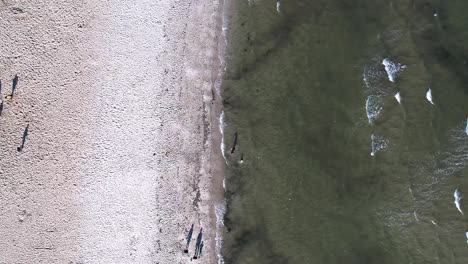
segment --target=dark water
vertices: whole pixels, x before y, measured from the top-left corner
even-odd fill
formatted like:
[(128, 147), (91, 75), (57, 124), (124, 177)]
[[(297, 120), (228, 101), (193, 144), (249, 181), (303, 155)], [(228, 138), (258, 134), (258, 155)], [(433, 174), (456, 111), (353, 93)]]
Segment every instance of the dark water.
[[(456, 188), (468, 194), (468, 137), (465, 131), (468, 106), (468, 1), (376, 0), (283, 0), (278, 15), (275, 0), (243, 0), (236, 2), (230, 22), (229, 46), (223, 91), (226, 125), (227, 186), (228, 210), (224, 223), (231, 231), (225, 235), (224, 255), (228, 263), (468, 263), (468, 246), (465, 231), (468, 227), (468, 219), (456, 209), (453, 194)], [(391, 83), (382, 62), (386, 57), (401, 68)], [(426, 101), (426, 90), (431, 87), (434, 105)], [(239, 134), (236, 149), (230, 154), (235, 132)], [(401, 106), (393, 97), (397, 91), (402, 97)], [(468, 207), (461, 198), (461, 209), (468, 211)]]

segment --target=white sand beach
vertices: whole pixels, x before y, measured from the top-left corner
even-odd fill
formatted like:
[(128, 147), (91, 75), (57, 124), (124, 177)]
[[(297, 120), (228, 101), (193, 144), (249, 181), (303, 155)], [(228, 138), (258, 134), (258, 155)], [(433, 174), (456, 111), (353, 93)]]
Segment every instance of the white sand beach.
[[(217, 53), (220, 3), (216, 1), (138, 0), (87, 0), (83, 1), (61, 0), (0, 0), (0, 78), (2, 82), (1, 95), (5, 103), (0, 118), (0, 263), (197, 263), (217, 263), (214, 247), (214, 223), (213, 202), (216, 191), (211, 173), (214, 160), (211, 129), (216, 130), (217, 124), (213, 124), (213, 85), (218, 63)], [(201, 260), (191, 260), (200, 227), (203, 231), (204, 248)], [(192, 223), (195, 227), (189, 254), (184, 254), (185, 238)], [(11, 92), (12, 80), (16, 73), (20, 77), (13, 98), (5, 98)], [(19, 152), (23, 131), (28, 123), (29, 130), (23, 150)]]

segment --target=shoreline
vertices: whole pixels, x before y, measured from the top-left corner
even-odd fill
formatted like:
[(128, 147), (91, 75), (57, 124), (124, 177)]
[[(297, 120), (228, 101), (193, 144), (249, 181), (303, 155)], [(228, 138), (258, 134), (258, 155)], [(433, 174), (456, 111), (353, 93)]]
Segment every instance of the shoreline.
[[(183, 3), (167, 0), (157, 4), (144, 0), (128, 3), (117, 1), (102, 3), (91, 1), (42, 4), (27, 0), (23, 5), (0, 4), (3, 42), (0, 46), (3, 55), (0, 59), (0, 77), (3, 81), (2, 98), (8, 88), (9, 76), (17, 73), (20, 78), (15, 98), (6, 102), (0, 120), (0, 173), (2, 186), (0, 212), (1, 228), (0, 251), (4, 253), (0, 262), (101, 263), (129, 262), (190, 263), (196, 236), (203, 227), (205, 245), (200, 263), (216, 263), (216, 217), (214, 206), (223, 198), (221, 188), (223, 168), (220, 164), (216, 143), (218, 139), (216, 117), (221, 105), (219, 98), (213, 98), (218, 64), (219, 21), (222, 4), (207, 1)], [(25, 123), (30, 124), (30, 132), (22, 152), (16, 152), (16, 144)], [(195, 228), (189, 255), (183, 254), (187, 232), (193, 222)]]
[(227, 14), (228, 4), (226, 0), (220, 0), (219, 17), (217, 22), (218, 26), (217, 46), (216, 67), (212, 67), (217, 70), (213, 72), (214, 79), (213, 84), (213, 90), (212, 107), (213, 113), (211, 117), (212, 152), (213, 156), (212, 167), (212, 174), (218, 176), (213, 178), (212, 183), (212, 189), (214, 194), (213, 205), (213, 211), (212, 218), (214, 221), (213, 229), (215, 230), (214, 245), (212, 245), (218, 264), (224, 264), (224, 258), (222, 254), (224, 231), (224, 219), (226, 210), (225, 189), (225, 167), (223, 147), (224, 147), (224, 135), (223, 130), (224, 124), (220, 117), (223, 115), (222, 94), (223, 77), (226, 65), (225, 57), (227, 46)]

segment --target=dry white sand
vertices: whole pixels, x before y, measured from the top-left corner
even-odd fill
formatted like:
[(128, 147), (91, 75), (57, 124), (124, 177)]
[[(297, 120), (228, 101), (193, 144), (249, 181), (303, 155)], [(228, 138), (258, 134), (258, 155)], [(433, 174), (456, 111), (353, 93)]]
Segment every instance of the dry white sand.
[[(20, 77), (17, 90), (12, 99), (6, 99), (0, 121), (0, 263), (192, 263), (196, 235), (201, 226), (204, 230), (204, 251), (200, 263), (217, 263), (214, 253), (213, 206), (211, 128), (214, 72), (216, 67), (217, 34), (219, 30), (219, 2), (206, 0), (85, 0), (0, 0), (0, 78), (2, 82), (2, 99), (11, 91), (11, 80), (16, 73)], [(183, 254), (187, 232), (193, 222), (195, 229), (189, 255)], [(29, 123), (29, 134), (22, 152), (17, 151), (24, 128)]]

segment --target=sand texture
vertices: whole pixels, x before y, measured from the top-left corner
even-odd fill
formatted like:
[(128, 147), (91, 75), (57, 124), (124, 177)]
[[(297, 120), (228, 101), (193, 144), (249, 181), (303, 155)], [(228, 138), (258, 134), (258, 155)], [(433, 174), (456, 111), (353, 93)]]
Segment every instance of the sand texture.
[[(118, 0), (0, 0), (0, 77), (2, 84), (1, 95), (4, 101), (0, 122), (0, 263), (214, 263), (214, 231), (211, 188), (211, 131), (213, 84), (216, 61), (219, 1), (134, 0), (130, 1)], [(201, 226), (204, 230), (204, 248), (201, 260), (192, 260), (196, 237)], [(183, 253), (187, 232), (193, 222), (195, 229), (189, 255)], [(15, 73), (20, 78), (13, 98), (8, 98)], [(27, 123), (29, 130), (23, 150), (17, 150)]]

